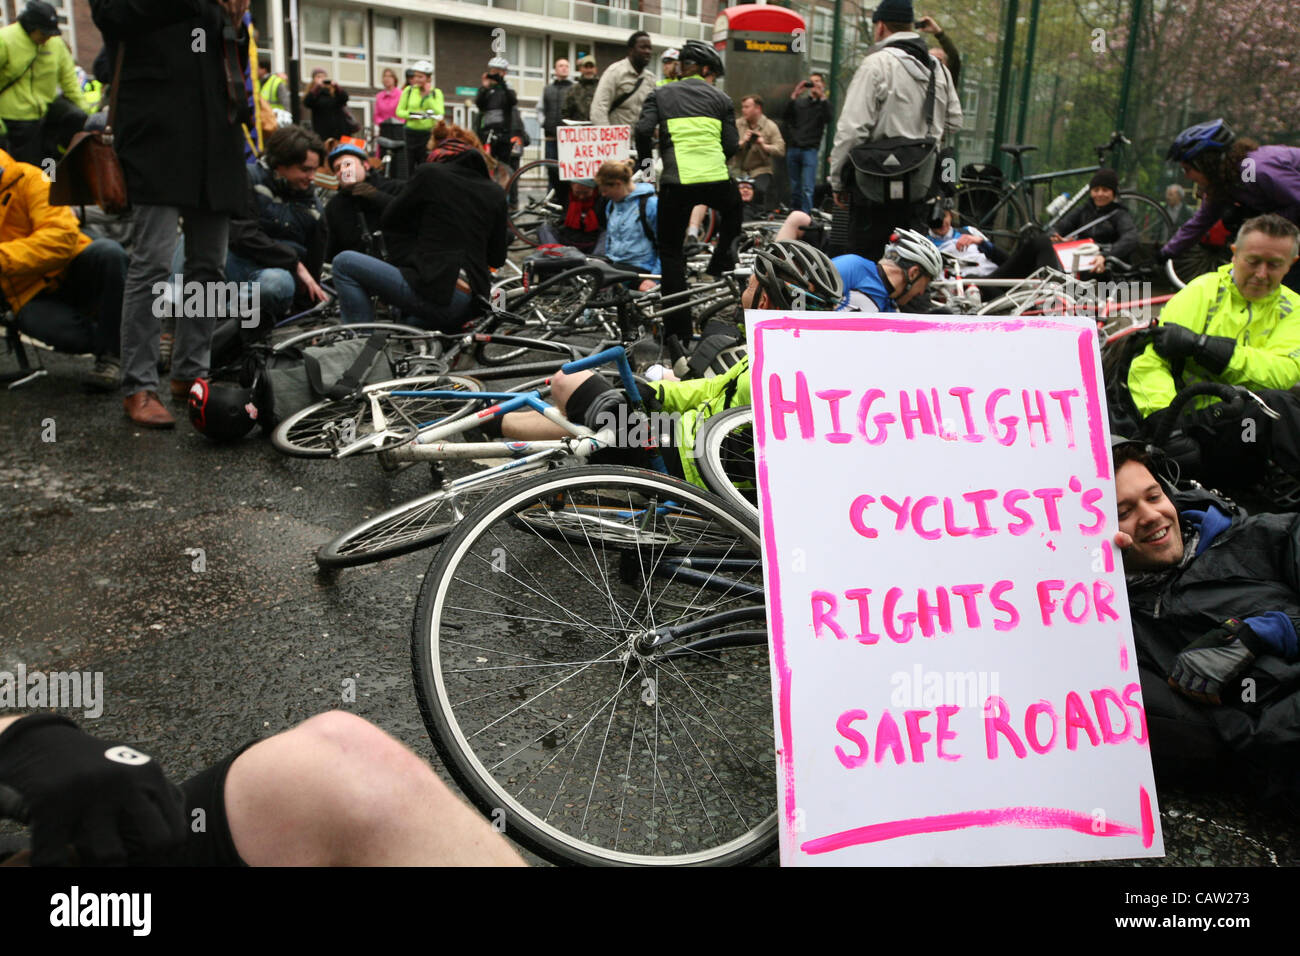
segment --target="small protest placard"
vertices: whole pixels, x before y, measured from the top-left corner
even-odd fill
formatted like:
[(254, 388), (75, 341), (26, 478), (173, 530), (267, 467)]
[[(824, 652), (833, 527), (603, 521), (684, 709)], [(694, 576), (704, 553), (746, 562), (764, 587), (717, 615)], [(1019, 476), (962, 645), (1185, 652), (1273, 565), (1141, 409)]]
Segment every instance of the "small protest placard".
[(630, 153), (631, 127), (626, 125), (588, 126), (571, 126), (559, 125), (556, 130), (557, 156), (560, 168), (560, 178), (564, 180), (591, 179), (605, 161), (628, 160)]
[(753, 398), (773, 675), (783, 865), (1027, 863), (1163, 855), (1163, 845), (1120, 557), (1110, 544), (1118, 524), (1095, 325), (1086, 318), (865, 317), (749, 312)]

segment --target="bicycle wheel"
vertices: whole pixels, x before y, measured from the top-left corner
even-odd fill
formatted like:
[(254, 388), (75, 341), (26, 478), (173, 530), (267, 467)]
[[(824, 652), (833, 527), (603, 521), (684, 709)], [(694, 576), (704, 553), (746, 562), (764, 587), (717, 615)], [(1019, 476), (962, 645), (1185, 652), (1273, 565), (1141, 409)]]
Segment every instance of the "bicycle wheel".
[[(587, 466), (556, 471), (503, 490), (487, 500), (444, 542), (422, 586), (411, 639), (417, 696), (427, 728), (452, 775), (481, 810), (504, 822), (508, 835), (554, 862), (585, 864), (737, 864), (754, 860), (775, 846), (775, 759), (761, 563), (756, 523), (733, 506), (685, 483), (633, 468)], [(614, 507), (647, 515), (641, 535), (609, 548), (605, 536), (539, 535), (540, 520), (514, 521), (519, 512), (544, 510), (565, 518), (582, 509)], [(657, 517), (664, 508), (692, 515), (711, 536), (732, 543), (725, 557), (702, 557)], [(672, 627), (678, 640), (661, 644), (650, 634), (666, 636)]]
[(1137, 229), (1139, 245), (1127, 259), (1138, 271), (1157, 271), (1160, 266), (1159, 249), (1173, 232), (1172, 221), (1161, 204), (1152, 198), (1136, 192), (1121, 191), (1115, 201), (1128, 211)]
[(1196, 243), (1172, 259), (1171, 263), (1176, 287), (1180, 289), (1193, 279), (1208, 272), (1212, 272), (1231, 261), (1232, 255), (1229, 246), (1220, 247)]
[(738, 406), (711, 416), (701, 425), (694, 446), (700, 471), (710, 490), (757, 517), (758, 513), (756, 469), (753, 430), (754, 419), (752, 406)]
[[(518, 210), (509, 216), (509, 225), (518, 245), (525, 247), (536, 247), (542, 243), (538, 230), (545, 224), (555, 224), (563, 214), (563, 210), (554, 202), (554, 196), (548, 181), (545, 190), (541, 196), (520, 197), (521, 204)], [(541, 159), (527, 163), (514, 172), (504, 187), (508, 196), (514, 187), (519, 186), (521, 191), (525, 178), (541, 172), (545, 177), (547, 169), (559, 166), (557, 160)]]
[(364, 565), (407, 554), (432, 545), (443, 539), (487, 495), (506, 485), (519, 481), (549, 467), (544, 461), (535, 465), (480, 478), (473, 476), (453, 482), (450, 488), (442, 489), (404, 503), (384, 513), (367, 520), (332, 540), (317, 551), (316, 560), (321, 568), (338, 568)]
[(959, 184), (956, 194), (957, 209), (962, 225), (975, 227), (1004, 251), (1011, 252), (1019, 241), (1020, 231), (1028, 220), (1019, 199), (1013, 195), (1008, 195), (1003, 203), (1003, 191), (991, 186), (978, 184)]
[[(304, 408), (284, 419), (271, 434), (272, 445), (279, 451), (294, 457), (317, 458), (330, 457), (341, 448), (375, 434), (369, 395), (376, 391), (429, 390), (482, 391), (481, 383), (474, 379), (462, 376), (443, 375), (407, 378), (372, 384), (365, 387), (360, 394), (344, 399), (326, 400)], [(437, 423), (444, 423), (472, 413), (482, 407), (484, 400), (469, 397), (459, 400), (440, 398), (389, 396), (381, 399), (383, 413), (394, 436), (366, 451), (375, 452), (393, 448), (414, 439), (421, 428)]]

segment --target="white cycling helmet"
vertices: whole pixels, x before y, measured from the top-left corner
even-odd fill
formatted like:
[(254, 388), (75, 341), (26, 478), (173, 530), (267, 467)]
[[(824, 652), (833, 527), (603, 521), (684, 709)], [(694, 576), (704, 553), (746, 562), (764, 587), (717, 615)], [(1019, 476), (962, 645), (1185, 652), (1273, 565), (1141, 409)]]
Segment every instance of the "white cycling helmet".
[(497, 56), (490, 59), (487, 65), (488, 69), (499, 69), (507, 71), (509, 70), (509, 62), (506, 58)]
[(902, 263), (916, 265), (932, 279), (940, 278), (942, 271), (942, 257), (934, 243), (916, 231), (897, 227), (884, 251), (885, 257), (895, 259)]
[(413, 71), (423, 73), (429, 76), (433, 76), (433, 66), (431, 61), (422, 59), (414, 63), (410, 68)]

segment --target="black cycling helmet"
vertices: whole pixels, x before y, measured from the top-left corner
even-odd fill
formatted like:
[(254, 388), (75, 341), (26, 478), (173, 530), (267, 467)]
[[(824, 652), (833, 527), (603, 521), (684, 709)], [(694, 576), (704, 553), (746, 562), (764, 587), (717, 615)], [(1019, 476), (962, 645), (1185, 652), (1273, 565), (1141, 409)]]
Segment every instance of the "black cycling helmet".
[(842, 278), (829, 258), (823, 252), (800, 240), (779, 240), (758, 251), (754, 263), (754, 273), (762, 290), (766, 293), (773, 308), (818, 311), (833, 311), (839, 306), (844, 294)]
[(712, 74), (719, 77), (723, 76), (725, 72), (722, 59), (712, 45), (699, 40), (692, 39), (685, 42), (680, 50), (680, 60), (681, 64), (694, 63), (702, 67), (708, 67)]
[(1227, 149), (1235, 141), (1236, 136), (1224, 120), (1220, 118), (1191, 126), (1179, 133), (1167, 153), (1167, 161), (1192, 163), (1196, 157), (1207, 151), (1220, 152)]
[(188, 403), (190, 418), (196, 429), (214, 441), (222, 442), (235, 441), (244, 437), (254, 426), (258, 413), (253, 397), (252, 389), (230, 382), (209, 382), (205, 379), (199, 378), (194, 381), (189, 393)]

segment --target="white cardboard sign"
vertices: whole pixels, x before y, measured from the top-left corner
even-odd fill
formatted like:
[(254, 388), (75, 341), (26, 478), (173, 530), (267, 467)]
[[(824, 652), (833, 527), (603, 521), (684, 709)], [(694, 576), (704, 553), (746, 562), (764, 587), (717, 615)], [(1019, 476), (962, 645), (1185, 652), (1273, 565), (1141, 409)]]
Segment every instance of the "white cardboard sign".
[(630, 153), (631, 127), (626, 125), (586, 126), (566, 126), (562, 124), (556, 128), (557, 153), (561, 180), (593, 179), (596, 172), (604, 162), (628, 160)]
[(783, 865), (997, 864), (1161, 856), (1163, 844), (1120, 557), (1110, 543), (1118, 524), (1095, 326), (1084, 317), (987, 319), (747, 312), (771, 649)]

